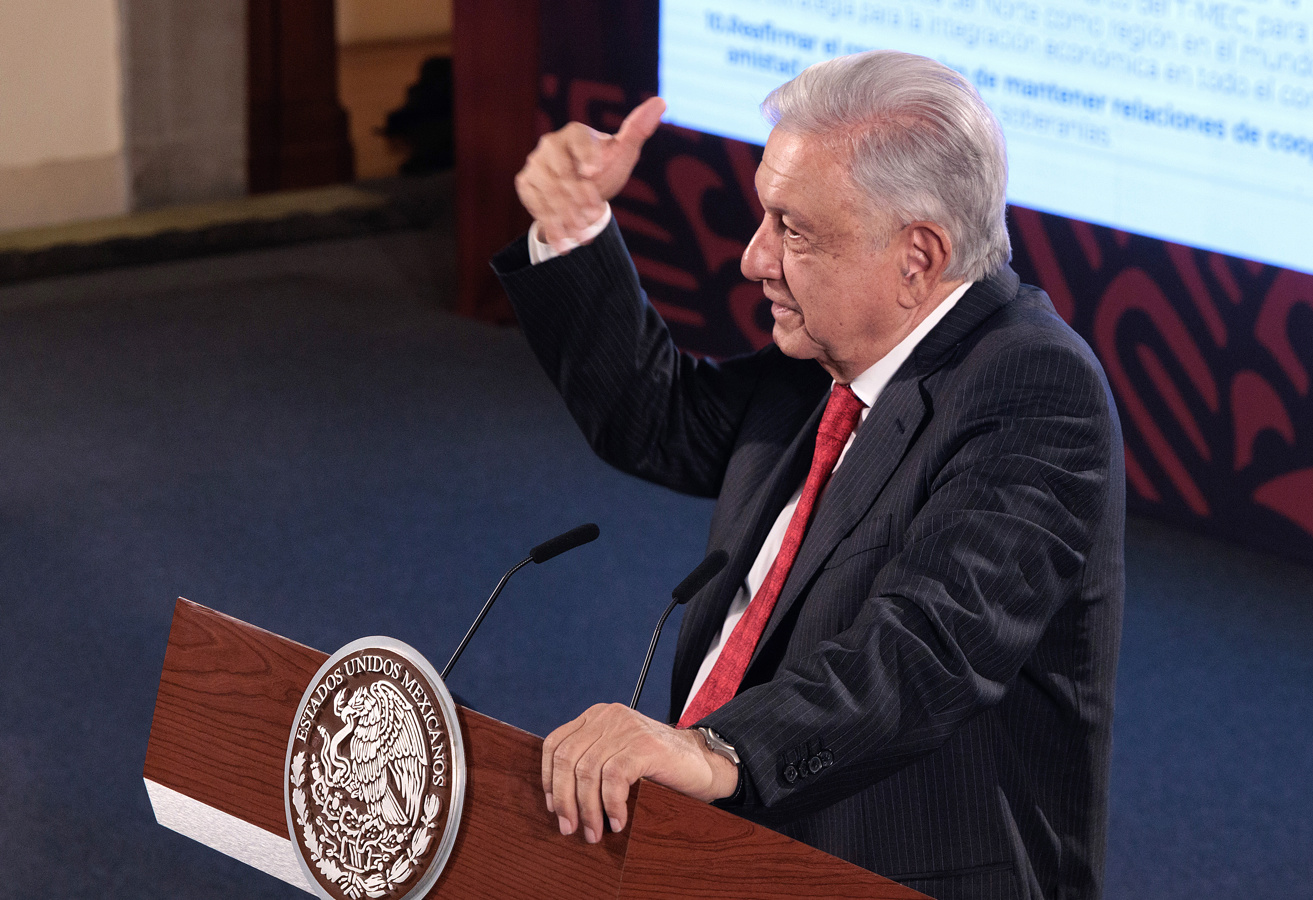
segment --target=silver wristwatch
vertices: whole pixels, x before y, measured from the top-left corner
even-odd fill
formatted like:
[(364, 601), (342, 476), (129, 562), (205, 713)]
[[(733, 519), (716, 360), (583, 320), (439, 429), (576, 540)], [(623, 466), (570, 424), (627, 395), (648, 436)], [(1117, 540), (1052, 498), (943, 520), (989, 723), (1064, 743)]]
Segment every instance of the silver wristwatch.
[(702, 735), (708, 750), (730, 761), (736, 766), (740, 766), (740, 759), (734, 747), (727, 742), (714, 730), (706, 726), (700, 726), (696, 729)]

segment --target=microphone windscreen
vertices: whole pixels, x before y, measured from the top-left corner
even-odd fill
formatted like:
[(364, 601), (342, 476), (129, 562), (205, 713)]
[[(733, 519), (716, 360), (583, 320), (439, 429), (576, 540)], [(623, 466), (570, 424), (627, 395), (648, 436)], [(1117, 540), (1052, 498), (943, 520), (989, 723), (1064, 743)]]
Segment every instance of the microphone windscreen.
[(534, 563), (542, 563), (560, 554), (596, 539), (600, 533), (598, 526), (592, 523), (588, 523), (577, 527), (567, 532), (557, 536), (532, 548), (530, 552), (530, 557)]
[(684, 604), (703, 588), (709, 581), (723, 569), (728, 559), (727, 553), (719, 548), (708, 555), (672, 592), (672, 597), (678, 604)]

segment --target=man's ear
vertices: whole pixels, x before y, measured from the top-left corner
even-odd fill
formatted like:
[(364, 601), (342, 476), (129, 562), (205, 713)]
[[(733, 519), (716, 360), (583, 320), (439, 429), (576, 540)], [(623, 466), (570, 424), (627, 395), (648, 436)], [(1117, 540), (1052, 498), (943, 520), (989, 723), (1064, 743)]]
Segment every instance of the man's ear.
[(944, 275), (952, 256), (951, 238), (940, 225), (930, 222), (913, 222), (904, 228), (901, 260), (901, 302), (909, 308), (925, 302), (933, 296), (943, 281)]

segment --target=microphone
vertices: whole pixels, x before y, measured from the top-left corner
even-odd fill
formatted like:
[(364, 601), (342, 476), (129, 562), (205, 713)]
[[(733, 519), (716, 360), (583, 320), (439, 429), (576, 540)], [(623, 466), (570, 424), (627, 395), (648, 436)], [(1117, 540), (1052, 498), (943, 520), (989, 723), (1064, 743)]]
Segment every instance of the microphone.
[(663, 613), (652, 637), (646, 657), (629, 708), (636, 709), (661, 632), (668, 617), (676, 606), (684, 604), (702, 589), (715, 576), (723, 569), (728, 560), (727, 552), (719, 549), (709, 554), (672, 592), (672, 600)]
[(445, 682), (451, 670), (511, 576), (530, 562), (541, 563), (596, 539), (600, 532), (597, 524), (589, 523), (577, 527), (540, 544), (530, 549), (530, 555), (506, 572), (499, 582), (439, 676)]
[(599, 536), (600, 531), (596, 524), (589, 523), (580, 526), (540, 544), (530, 549), (530, 559), (535, 563), (542, 563), (576, 547), (594, 540)]

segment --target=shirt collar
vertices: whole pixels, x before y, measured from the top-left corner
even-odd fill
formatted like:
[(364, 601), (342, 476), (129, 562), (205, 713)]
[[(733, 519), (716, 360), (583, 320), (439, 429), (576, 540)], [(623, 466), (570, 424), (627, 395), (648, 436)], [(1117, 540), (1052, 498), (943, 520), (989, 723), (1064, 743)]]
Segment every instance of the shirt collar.
[(885, 387), (899, 368), (925, 336), (942, 320), (974, 283), (969, 281), (959, 286), (947, 297), (910, 333), (883, 357), (853, 380), (849, 386), (860, 400), (864, 402), (869, 411)]

